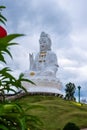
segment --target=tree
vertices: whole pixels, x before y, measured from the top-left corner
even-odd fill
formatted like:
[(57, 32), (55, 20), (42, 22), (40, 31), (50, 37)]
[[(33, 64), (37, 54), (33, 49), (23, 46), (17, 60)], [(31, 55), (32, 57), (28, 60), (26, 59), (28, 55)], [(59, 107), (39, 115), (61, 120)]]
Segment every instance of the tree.
[(69, 83), (66, 84), (65, 93), (66, 91), (65, 99), (68, 100), (75, 100), (75, 99), (74, 95), (76, 88), (74, 83), (69, 82)]

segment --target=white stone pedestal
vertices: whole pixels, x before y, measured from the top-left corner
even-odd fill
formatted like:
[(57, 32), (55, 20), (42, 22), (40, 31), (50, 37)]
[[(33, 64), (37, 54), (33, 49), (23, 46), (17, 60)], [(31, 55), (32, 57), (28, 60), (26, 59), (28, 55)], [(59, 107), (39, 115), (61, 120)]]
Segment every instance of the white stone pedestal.
[(56, 94), (54, 95), (58, 94), (63, 95), (61, 91), (62, 87), (62, 85), (60, 81), (58, 80), (54, 80), (40, 79), (30, 79), (36, 84), (34, 85), (32, 84), (27, 82), (23, 82), (23, 86), (27, 89), (28, 92), (33, 93), (43, 93)]

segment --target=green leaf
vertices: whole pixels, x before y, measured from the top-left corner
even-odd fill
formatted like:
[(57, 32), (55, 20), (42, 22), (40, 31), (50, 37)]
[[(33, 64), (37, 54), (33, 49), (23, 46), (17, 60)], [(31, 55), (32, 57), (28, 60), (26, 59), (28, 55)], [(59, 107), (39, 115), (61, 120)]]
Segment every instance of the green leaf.
[(24, 74), (22, 72), (19, 76), (19, 80), (21, 81), (25, 81), (30, 83), (34, 85), (36, 85), (34, 82), (28, 79), (24, 78)]
[(0, 14), (0, 19), (4, 19), (2, 20), (7, 21), (7, 19), (3, 16)]
[(0, 124), (0, 129), (3, 130), (10, 130), (4, 125)]
[(0, 22), (4, 24), (5, 25), (6, 25), (3, 19), (0, 18)]
[(28, 79), (22, 79), (22, 81), (28, 82), (34, 85), (36, 85), (34, 82)]
[(2, 55), (0, 51), (0, 61), (4, 62), (6, 65), (6, 62), (3, 55)]
[(8, 20), (2, 15), (1, 14), (2, 9), (7, 8), (4, 6), (0, 6), (0, 22), (4, 24), (5, 26), (5, 22)]
[(16, 38), (21, 37), (19, 36), (24, 36), (24, 34), (9, 34), (11, 35), (7, 35), (6, 37), (0, 39), (0, 42), (3, 43), (7, 43), (11, 41)]
[(25, 87), (21, 85), (20, 88), (23, 90), (25, 90), (23, 91), (27, 93), (28, 91), (27, 92), (26, 88), (23, 88)]
[(7, 7), (3, 6), (0, 6), (0, 9), (5, 9)]
[(8, 35), (6, 37), (2, 38), (0, 38), (0, 60), (5, 63), (6, 63), (5, 58), (4, 60), (4, 55), (3, 54), (7, 53), (12, 59), (12, 56), (10, 52), (9, 47), (13, 45), (17, 45), (18, 44), (10, 41), (15, 40), (13, 39), (17, 38), (21, 36), (25, 36), (22, 34), (12, 34)]
[(9, 50), (5, 49), (4, 50), (12, 59), (12, 56)]

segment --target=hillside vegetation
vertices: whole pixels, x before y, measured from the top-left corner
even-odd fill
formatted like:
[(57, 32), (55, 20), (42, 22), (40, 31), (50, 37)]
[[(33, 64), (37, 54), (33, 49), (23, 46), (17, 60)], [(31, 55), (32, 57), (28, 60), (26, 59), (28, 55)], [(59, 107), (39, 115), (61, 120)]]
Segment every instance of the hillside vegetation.
[[(83, 128), (87, 127), (87, 105), (83, 104), (82, 105), (71, 101), (67, 101), (58, 97), (54, 96), (46, 96), (36, 95), (32, 95), (34, 96), (28, 96), (22, 97), (22, 98), (17, 100), (16, 102), (17, 102), (22, 105), (24, 109), (29, 108), (30, 105), (35, 105), (36, 107), (37, 108), (33, 109), (27, 109), (26, 113), (29, 114), (38, 116), (39, 118), (43, 123), (44, 124), (40, 127), (41, 129), (42, 130), (62, 130), (66, 123), (71, 122), (75, 123), (75, 124), (81, 128)], [(41, 107), (37, 107), (38, 104)]]

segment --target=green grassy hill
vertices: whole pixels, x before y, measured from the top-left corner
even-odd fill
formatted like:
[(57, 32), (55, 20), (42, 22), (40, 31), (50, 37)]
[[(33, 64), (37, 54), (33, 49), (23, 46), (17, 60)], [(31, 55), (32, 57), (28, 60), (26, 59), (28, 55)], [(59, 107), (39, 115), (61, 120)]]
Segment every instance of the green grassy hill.
[(67, 101), (58, 97), (52, 96), (45, 96), (36, 95), (32, 96), (28, 96), (22, 97), (22, 98), (17, 100), (17, 102), (19, 102), (22, 106), (23, 104), (24, 109), (28, 107), (28, 105), (36, 105), (34, 106), (39, 105), (43, 107), (38, 107), (34, 109), (31, 109), (27, 110), (27, 114), (30, 114), (38, 116), (43, 123), (43, 126), (40, 128), (43, 130), (62, 130), (66, 123), (71, 122), (75, 123), (75, 124), (81, 128), (83, 128), (87, 127), (87, 105), (84, 104), (82, 105), (79, 104), (71, 101)]

